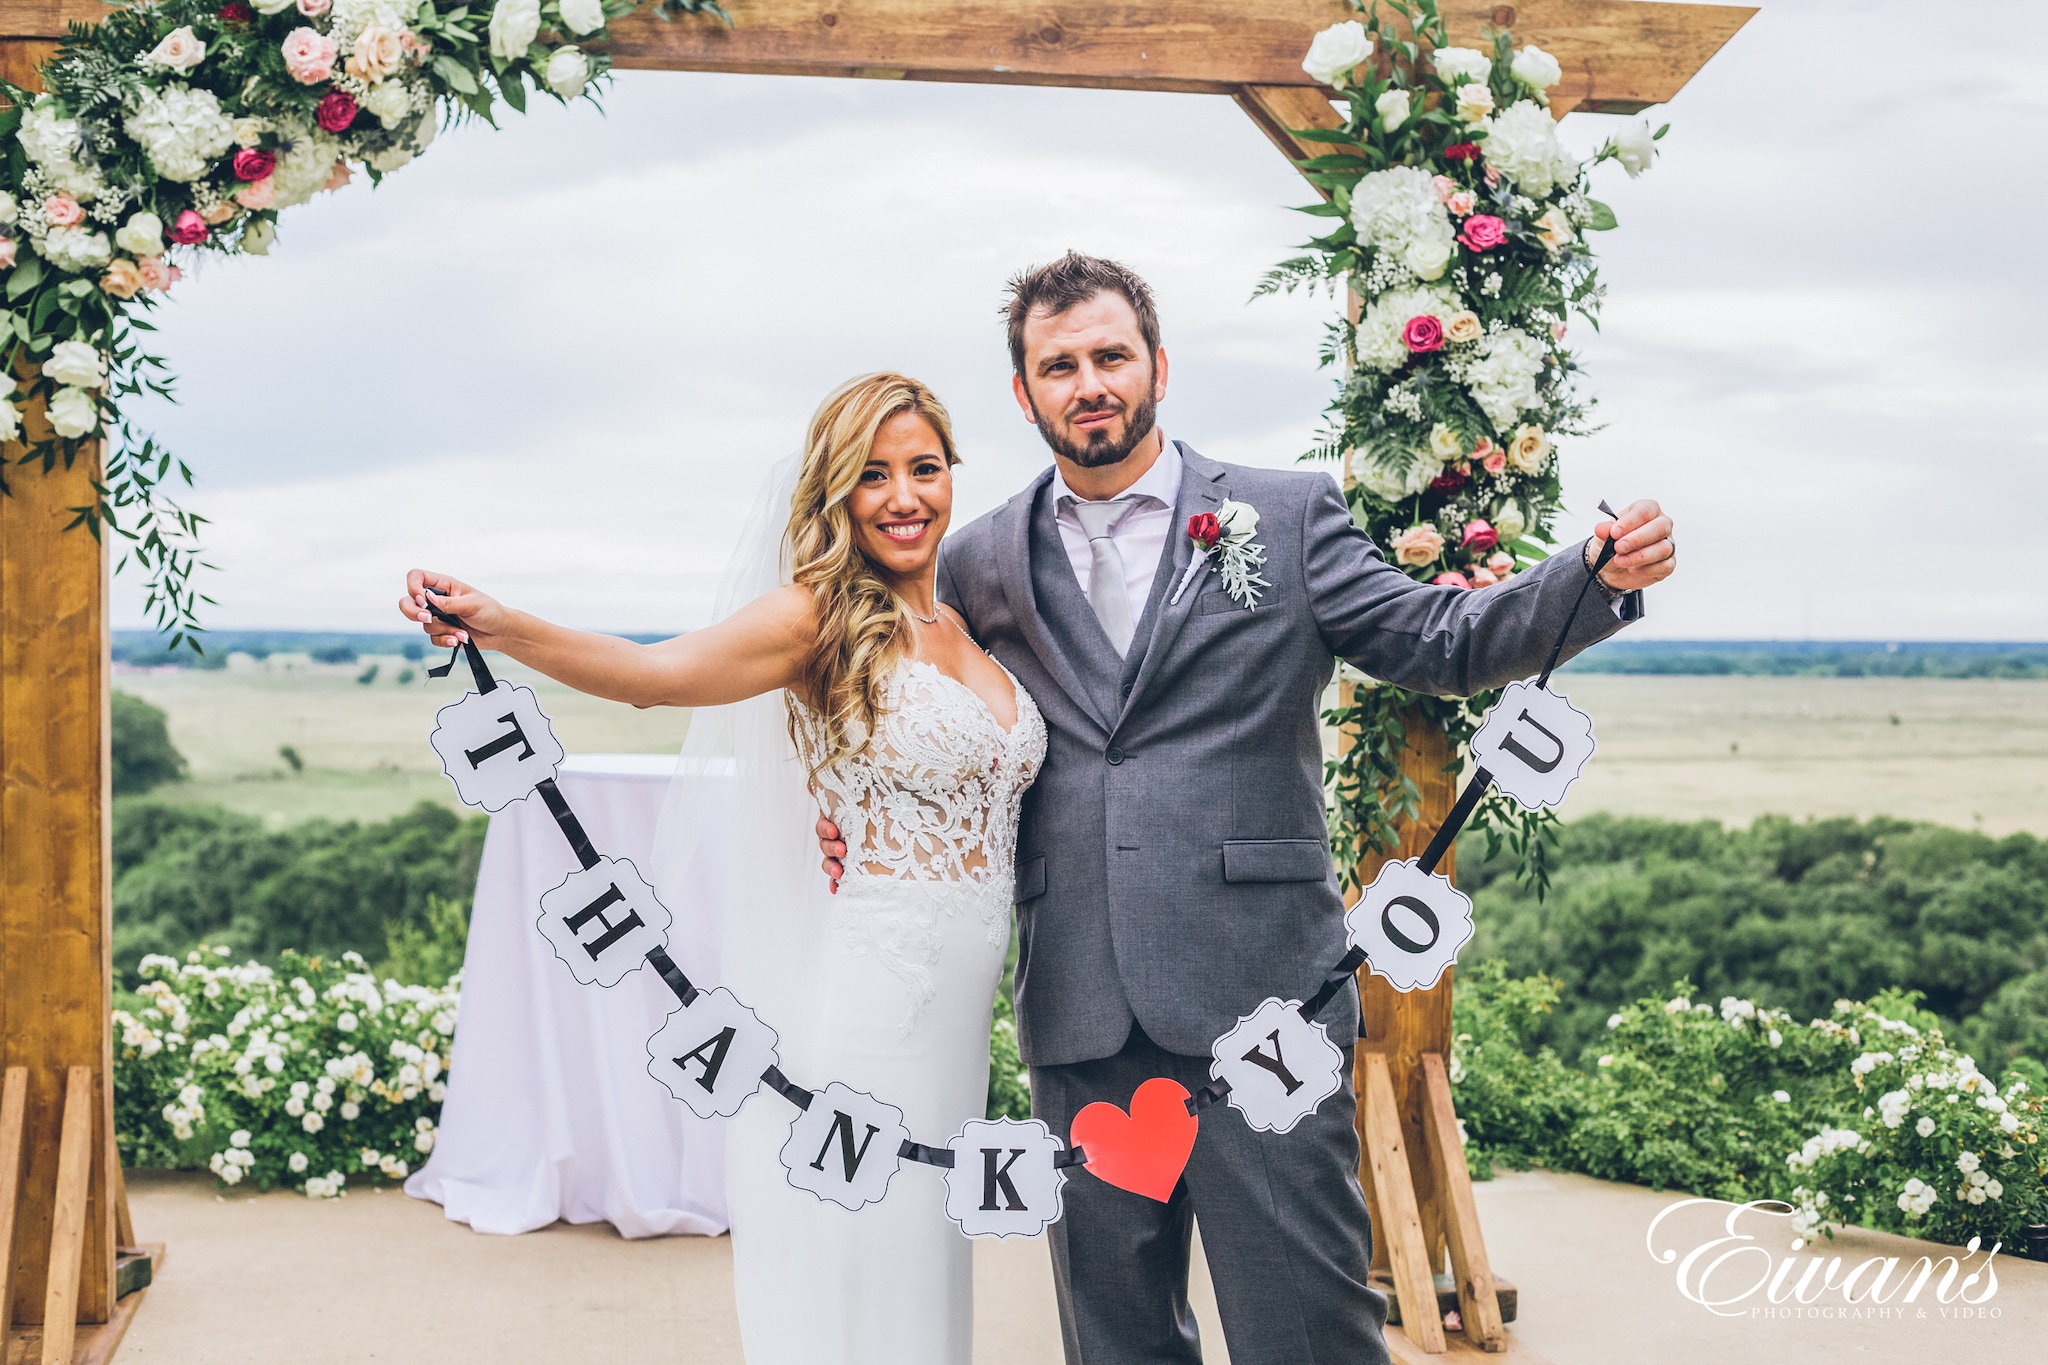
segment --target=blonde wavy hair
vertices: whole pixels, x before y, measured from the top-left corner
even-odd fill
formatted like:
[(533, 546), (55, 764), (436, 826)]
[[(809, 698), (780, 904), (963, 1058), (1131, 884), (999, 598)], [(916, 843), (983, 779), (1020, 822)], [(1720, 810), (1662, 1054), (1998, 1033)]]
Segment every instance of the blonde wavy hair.
[(809, 588), (816, 606), (815, 629), (788, 700), (789, 730), (814, 779), (822, 771), (865, 750), (878, 729), (885, 684), (908, 642), (910, 625), (908, 610), (862, 550), (847, 503), (872, 455), (880, 426), (900, 413), (915, 412), (936, 432), (949, 467), (959, 463), (948, 411), (925, 384), (897, 373), (877, 372), (846, 380), (821, 403), (811, 420), (784, 541), (795, 584)]

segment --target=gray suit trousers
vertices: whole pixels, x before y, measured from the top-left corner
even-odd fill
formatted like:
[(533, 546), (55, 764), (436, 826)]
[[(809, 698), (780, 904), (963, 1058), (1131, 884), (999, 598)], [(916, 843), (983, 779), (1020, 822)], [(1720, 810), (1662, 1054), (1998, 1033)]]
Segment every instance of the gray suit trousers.
[[(1368, 1286), (1371, 1228), (1356, 1171), (1360, 1151), (1353, 1126), (1350, 1047), (1345, 1043), (1344, 1085), (1310, 1117), (1284, 1136), (1254, 1131), (1224, 1103), (1203, 1110), (1196, 1144), (1181, 1181), (1166, 1204), (1116, 1188), (1078, 1169), (1065, 1188), (1065, 1217), (1050, 1228), (1067, 1365), (1195, 1365), (1203, 1359), (1187, 1294), (1192, 1228), (1198, 1219), (1232, 1365), (1384, 1365), (1385, 1296)], [(1031, 1069), (1035, 1114), (1063, 1135), (1082, 1106), (1105, 1098), (1123, 1108), (1142, 1081), (1171, 1076), (1193, 1092), (1210, 1082), (1209, 1059), (1166, 1053), (1135, 1024), (1123, 1050), (1107, 1058)]]

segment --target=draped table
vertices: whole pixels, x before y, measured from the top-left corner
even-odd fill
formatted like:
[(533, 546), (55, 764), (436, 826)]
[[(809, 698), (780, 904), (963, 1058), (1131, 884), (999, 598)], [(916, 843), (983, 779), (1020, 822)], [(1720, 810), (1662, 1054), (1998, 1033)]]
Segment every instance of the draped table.
[[(608, 1221), (626, 1238), (726, 1231), (723, 1120), (698, 1120), (649, 1074), (646, 1042), (677, 1003), (652, 969), (635, 970), (611, 990), (578, 985), (536, 928), (539, 899), (577, 867), (576, 858), (538, 795), (514, 803), (492, 817), (482, 857), (464, 963), (461, 1002), (438, 1141), (427, 1163), (404, 1184), (408, 1195), (442, 1204), (448, 1218), (485, 1233), (514, 1234), (564, 1222)], [(630, 859), (654, 883), (653, 846), (658, 816), (678, 761), (673, 755), (570, 755), (561, 767), (557, 784), (600, 853)], [(716, 981), (721, 930), (715, 894), (696, 904), (672, 904), (671, 954), (698, 981)], [(730, 800), (704, 802), (713, 817), (688, 833), (715, 849), (728, 840)], [(730, 787), (730, 760), (691, 759), (682, 780)]]

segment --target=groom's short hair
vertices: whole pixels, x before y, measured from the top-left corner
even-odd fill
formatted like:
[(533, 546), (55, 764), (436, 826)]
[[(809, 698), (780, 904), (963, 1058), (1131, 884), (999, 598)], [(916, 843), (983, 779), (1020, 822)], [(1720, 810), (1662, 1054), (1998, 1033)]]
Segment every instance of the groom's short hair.
[(1022, 377), (1025, 373), (1024, 324), (1034, 313), (1053, 317), (1102, 293), (1113, 292), (1123, 297), (1135, 313), (1150, 362), (1160, 346), (1160, 330), (1152, 292), (1142, 278), (1121, 263), (1070, 251), (1057, 260), (1019, 273), (1008, 282), (1006, 312), (1009, 346), (1015, 371)]

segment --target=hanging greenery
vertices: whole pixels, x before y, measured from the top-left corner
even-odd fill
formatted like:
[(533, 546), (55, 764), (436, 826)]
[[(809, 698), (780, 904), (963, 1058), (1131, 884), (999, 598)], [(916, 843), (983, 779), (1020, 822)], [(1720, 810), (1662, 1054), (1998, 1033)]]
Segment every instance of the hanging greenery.
[[(1294, 137), (1331, 148), (1299, 165), (1330, 197), (1301, 211), (1335, 221), (1307, 255), (1280, 264), (1260, 286), (1260, 294), (1306, 287), (1342, 289), (1349, 307), (1331, 326), (1322, 361), (1343, 371), (1323, 435), (1306, 458), (1341, 460), (1355, 518), (1400, 568), (1418, 580), (1461, 591), (1487, 591), (1547, 557), (1561, 500), (1554, 441), (1590, 431), (1566, 334), (1573, 315), (1596, 327), (1602, 288), (1585, 234), (1614, 227), (1614, 213), (1587, 193), (1592, 167), (1613, 159), (1633, 177), (1649, 165), (1663, 131), (1633, 124), (1581, 164), (1560, 146), (1546, 91), (1563, 77), (1555, 57), (1496, 30), (1486, 51), (1451, 46), (1435, 0), (1387, 0), (1316, 36), (1303, 69), (1339, 94), (1346, 114), (1342, 128), (1297, 130)], [(1327, 768), (1335, 846), (1392, 851), (1398, 822), (1417, 818), (1418, 791), (1399, 766), (1408, 719), (1442, 727), (1455, 754), (1471, 737), (1497, 692), (1460, 700), (1418, 696), (1346, 670), (1340, 703), (1324, 717), (1356, 738)], [(1526, 873), (1542, 886), (1548, 809), (1531, 815), (1491, 790), (1471, 822), (1522, 855)]]

